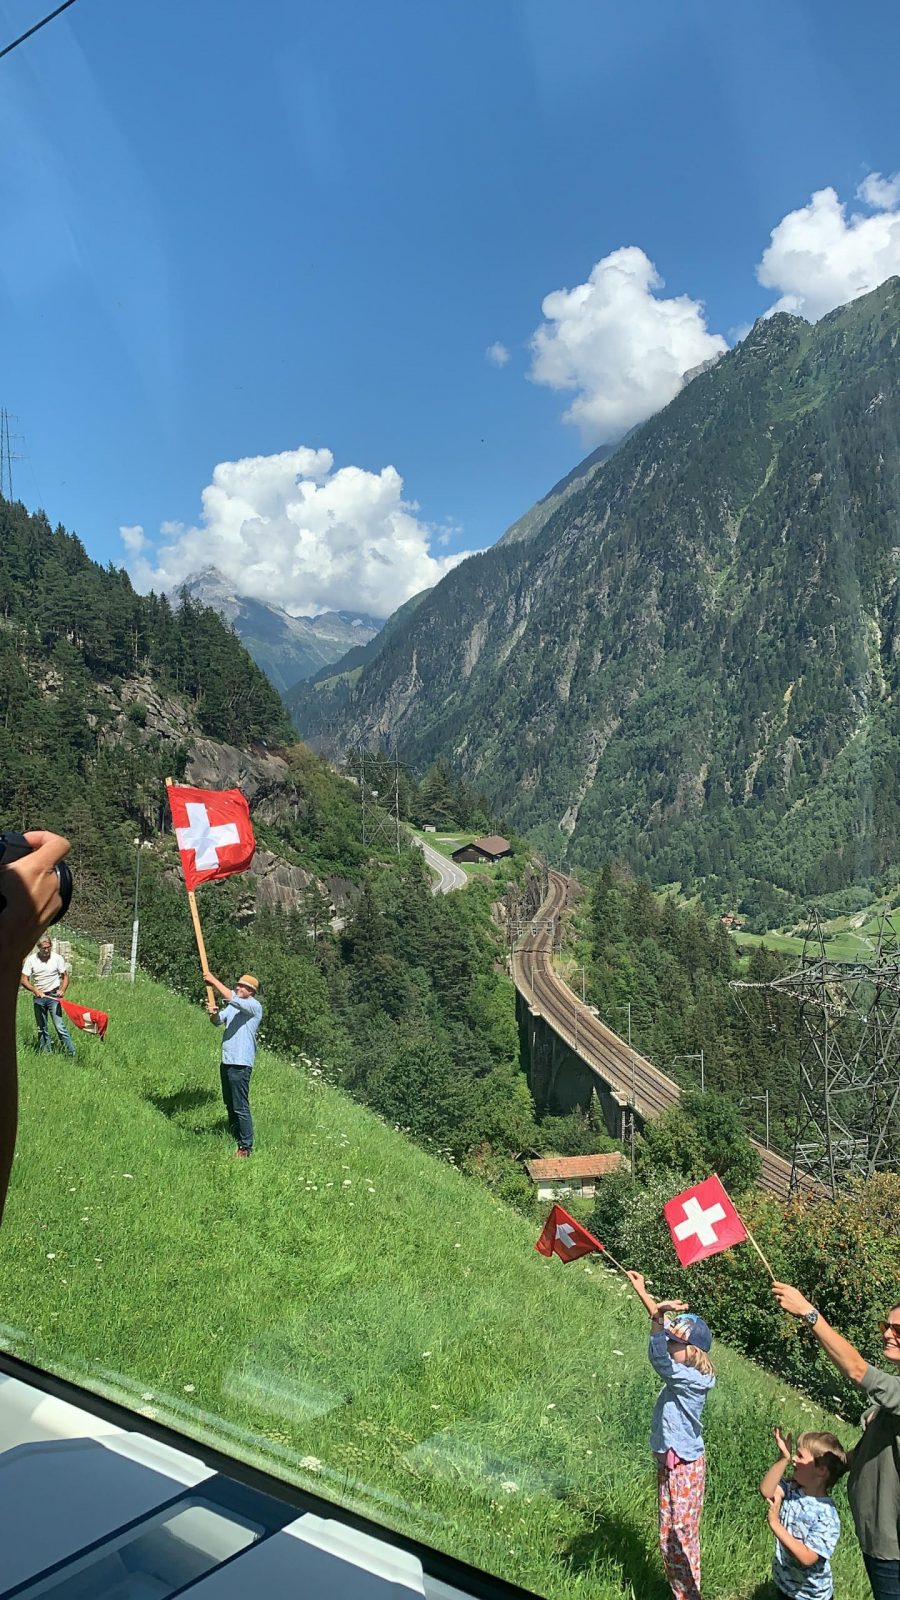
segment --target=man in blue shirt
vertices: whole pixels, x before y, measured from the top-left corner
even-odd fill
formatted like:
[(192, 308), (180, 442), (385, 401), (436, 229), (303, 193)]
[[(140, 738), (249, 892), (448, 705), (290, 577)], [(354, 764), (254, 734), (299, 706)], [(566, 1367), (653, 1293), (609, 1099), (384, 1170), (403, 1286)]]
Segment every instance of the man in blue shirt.
[(262, 1007), (257, 997), (259, 982), (253, 975), (245, 974), (239, 979), (233, 990), (224, 985), (210, 972), (204, 972), (204, 981), (218, 992), (226, 1003), (222, 1008), (208, 1007), (211, 1023), (224, 1028), (220, 1071), (223, 1099), (228, 1117), (229, 1130), (237, 1142), (236, 1157), (250, 1157), (253, 1145), (253, 1126), (249, 1101), (249, 1084), (256, 1053), (256, 1037), (262, 1017)]

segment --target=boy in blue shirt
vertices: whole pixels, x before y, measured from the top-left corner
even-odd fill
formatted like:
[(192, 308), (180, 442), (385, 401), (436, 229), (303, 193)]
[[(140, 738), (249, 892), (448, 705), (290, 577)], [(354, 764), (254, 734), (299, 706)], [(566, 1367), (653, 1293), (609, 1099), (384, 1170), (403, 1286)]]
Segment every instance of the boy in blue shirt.
[[(768, 1521), (776, 1540), (771, 1577), (777, 1594), (793, 1600), (830, 1600), (834, 1592), (830, 1560), (840, 1536), (840, 1516), (829, 1491), (849, 1468), (846, 1453), (839, 1440), (830, 1433), (809, 1431), (799, 1434), (795, 1445), (775, 1427), (774, 1435), (780, 1454), (759, 1485), (761, 1494), (769, 1502)], [(793, 1475), (785, 1477), (785, 1469), (793, 1459)]]

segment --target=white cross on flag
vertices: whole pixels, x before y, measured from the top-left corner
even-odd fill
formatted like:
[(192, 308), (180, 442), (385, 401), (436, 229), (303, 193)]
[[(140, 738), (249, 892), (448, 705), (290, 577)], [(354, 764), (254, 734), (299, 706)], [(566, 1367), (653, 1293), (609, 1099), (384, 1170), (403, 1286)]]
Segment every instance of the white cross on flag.
[(559, 1205), (554, 1205), (550, 1212), (543, 1230), (535, 1246), (540, 1253), (548, 1257), (555, 1253), (565, 1264), (588, 1254), (603, 1252), (604, 1246), (578, 1222)]
[(663, 1209), (679, 1262), (683, 1266), (687, 1266), (739, 1243), (747, 1238), (746, 1229), (717, 1175), (712, 1176), (668, 1201)]
[(246, 797), (237, 789), (218, 791), (171, 785), (167, 791), (187, 888), (193, 891), (202, 882), (223, 878), (246, 869), (250, 864), (256, 847)]

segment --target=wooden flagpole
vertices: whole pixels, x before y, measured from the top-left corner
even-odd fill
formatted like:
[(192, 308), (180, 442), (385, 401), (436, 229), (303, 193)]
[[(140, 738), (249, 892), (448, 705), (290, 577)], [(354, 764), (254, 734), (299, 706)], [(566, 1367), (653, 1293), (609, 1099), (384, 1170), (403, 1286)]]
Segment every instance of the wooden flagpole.
[(602, 1252), (594, 1254), (599, 1254), (601, 1259), (606, 1258), (622, 1275), (627, 1277), (627, 1273), (625, 1268), (621, 1264), (608, 1250), (604, 1245)]
[[(208, 961), (194, 890), (187, 890), (187, 896), (197, 947), (202, 973), (208, 971)], [(211, 986), (206, 984), (207, 1006), (212, 1009), (215, 1005), (214, 991)], [(173, 779), (169, 776), (165, 781), (167, 790), (173, 786)]]
[(734, 1206), (735, 1212), (745, 1230), (747, 1238), (757, 1253), (770, 1276), (773, 1282), (777, 1281), (776, 1276), (770, 1264), (758, 1244), (753, 1234), (740, 1214)]

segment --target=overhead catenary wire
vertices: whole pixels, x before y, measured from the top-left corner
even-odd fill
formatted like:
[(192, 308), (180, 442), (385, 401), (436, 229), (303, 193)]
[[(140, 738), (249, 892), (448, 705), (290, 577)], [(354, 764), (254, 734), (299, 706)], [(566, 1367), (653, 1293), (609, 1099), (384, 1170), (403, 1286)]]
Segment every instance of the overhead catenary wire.
[(53, 20), (63, 12), (76, 3), (76, 0), (64, 0), (61, 4), (5, 47), (0, 50), (0, 59), (6, 56)]

